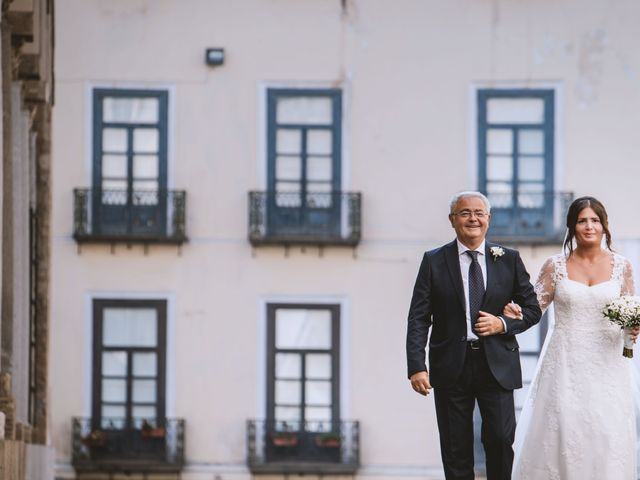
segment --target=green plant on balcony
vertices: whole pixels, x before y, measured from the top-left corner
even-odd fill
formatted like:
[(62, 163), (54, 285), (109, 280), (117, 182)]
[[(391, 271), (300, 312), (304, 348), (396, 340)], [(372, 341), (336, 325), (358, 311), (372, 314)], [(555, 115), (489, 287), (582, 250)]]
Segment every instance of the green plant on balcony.
[(103, 430), (95, 429), (86, 435), (81, 438), (81, 443), (89, 447), (104, 447), (106, 444), (106, 434)]
[(315, 439), (316, 446), (323, 448), (340, 448), (342, 440), (340, 433), (332, 432), (328, 432), (324, 433), (321, 433), (316, 436)]
[(274, 446), (292, 448), (298, 445), (298, 433), (293, 431), (275, 431), (270, 433), (272, 443)]
[(146, 420), (143, 420), (141, 427), (141, 434), (142, 438), (147, 439), (161, 439), (165, 438), (166, 432), (164, 428), (160, 427), (155, 427), (150, 423)]

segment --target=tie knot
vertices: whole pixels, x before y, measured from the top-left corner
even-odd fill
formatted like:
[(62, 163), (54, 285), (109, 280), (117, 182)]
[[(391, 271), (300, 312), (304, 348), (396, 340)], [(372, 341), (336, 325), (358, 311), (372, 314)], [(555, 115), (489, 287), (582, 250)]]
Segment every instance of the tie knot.
[(471, 257), (473, 263), (478, 261), (477, 259), (479, 252), (470, 250), (467, 250), (465, 253)]

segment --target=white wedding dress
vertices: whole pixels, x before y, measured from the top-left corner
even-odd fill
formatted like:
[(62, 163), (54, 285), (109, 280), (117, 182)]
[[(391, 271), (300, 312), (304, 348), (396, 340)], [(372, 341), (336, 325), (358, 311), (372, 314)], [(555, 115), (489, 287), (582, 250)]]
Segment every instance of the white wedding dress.
[(554, 301), (555, 326), (547, 339), (517, 427), (516, 436), (516, 457), (513, 474), (513, 480), (636, 480), (636, 431), (634, 401), (631, 376), (631, 360), (623, 357), (623, 331), (604, 317), (601, 312), (604, 305), (620, 295), (634, 293), (633, 278), (630, 263), (623, 256), (612, 254), (613, 273), (609, 280), (591, 287), (568, 278), (565, 255), (551, 256), (543, 266), (535, 288), (543, 312)]

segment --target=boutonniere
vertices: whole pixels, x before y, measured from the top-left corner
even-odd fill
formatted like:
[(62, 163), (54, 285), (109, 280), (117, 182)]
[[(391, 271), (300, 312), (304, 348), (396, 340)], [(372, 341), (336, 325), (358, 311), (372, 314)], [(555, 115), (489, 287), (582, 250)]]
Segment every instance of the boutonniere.
[(505, 253), (503, 248), (498, 246), (490, 247), (490, 251), (493, 256), (493, 258), (494, 262)]

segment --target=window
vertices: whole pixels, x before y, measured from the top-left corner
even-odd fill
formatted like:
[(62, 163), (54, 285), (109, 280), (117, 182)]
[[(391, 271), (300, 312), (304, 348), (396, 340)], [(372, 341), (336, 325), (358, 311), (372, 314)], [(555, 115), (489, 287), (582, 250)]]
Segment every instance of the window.
[(315, 432), (331, 430), (340, 419), (339, 398), (339, 305), (291, 305), (269, 304), (268, 308), (267, 411), (267, 420), (278, 430), (289, 430)]
[(167, 168), (167, 111), (168, 95), (166, 91), (135, 90), (115, 90), (95, 89), (93, 102), (94, 120), (93, 145), (93, 218), (101, 233), (146, 233), (164, 231), (166, 210)]
[(247, 458), (250, 471), (255, 474), (296, 473), (353, 475), (359, 466), (359, 421), (341, 421), (340, 402), (340, 305), (316, 304), (267, 304), (267, 358), (266, 419), (247, 421)]
[(337, 90), (295, 90), (269, 89), (268, 94), (268, 209), (269, 213), (268, 226), (272, 231), (297, 233), (302, 228), (307, 232), (317, 231), (336, 234), (340, 231), (341, 143), (341, 92)]
[(94, 300), (93, 405), (92, 428), (118, 429), (122, 430), (140, 429), (147, 425), (154, 426), (165, 425), (165, 381), (166, 305), (163, 301), (115, 300)]
[(550, 90), (527, 90), (479, 90), (478, 95), (478, 107), (479, 189), (486, 193), (492, 204), (492, 234), (500, 236), (532, 236), (547, 237), (556, 234), (554, 222), (549, 220), (554, 218), (554, 205), (563, 198), (554, 193), (554, 92)]

